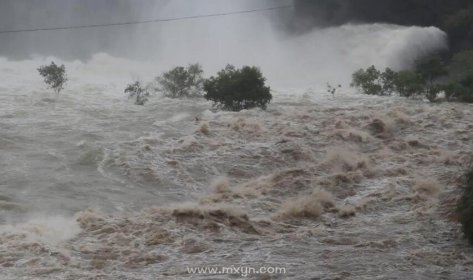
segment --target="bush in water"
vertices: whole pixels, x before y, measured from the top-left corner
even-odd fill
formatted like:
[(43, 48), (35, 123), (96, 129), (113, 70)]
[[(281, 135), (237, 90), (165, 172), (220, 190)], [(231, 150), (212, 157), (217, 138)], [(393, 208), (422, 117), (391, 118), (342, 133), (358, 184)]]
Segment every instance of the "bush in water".
[(409, 70), (403, 70), (398, 73), (394, 83), (395, 87), (395, 92), (397, 92), (400, 96), (405, 97), (411, 97), (422, 96), (425, 88), (425, 84), (421, 78), (416, 72)]
[(378, 71), (374, 65), (366, 69), (361, 69), (353, 73), (351, 86), (359, 89), (362, 93), (370, 95), (390, 95), (396, 93), (404, 97), (424, 97), (433, 102), (438, 101), (438, 94), (444, 89), (441, 85), (434, 83), (438, 78), (449, 74), (439, 57), (433, 57), (419, 64), (415, 70), (404, 70), (396, 72), (387, 67), (384, 72)]
[(37, 69), (40, 75), (43, 77), (44, 81), (48, 86), (48, 87), (52, 89), (58, 94), (61, 92), (64, 87), (64, 86), (67, 81), (66, 70), (64, 65), (58, 66), (53, 62), (50, 63), (52, 64), (42, 66)]
[(338, 90), (339, 89), (342, 87), (340, 84), (336, 86), (333, 86), (329, 83), (327, 83), (327, 93), (331, 94), (334, 97)]
[(126, 88), (124, 92), (127, 93), (129, 98), (134, 98), (135, 100), (135, 104), (138, 105), (144, 105), (148, 100), (149, 95), (150, 95), (147, 89), (143, 86), (142, 86), (141, 82), (137, 81), (128, 85)]
[(374, 65), (365, 70), (361, 69), (353, 73), (351, 86), (360, 89), (362, 93), (370, 95), (385, 95), (383, 89), (381, 82), (381, 72), (376, 69)]
[(225, 110), (238, 111), (258, 107), (264, 110), (270, 102), (272, 98), (270, 91), (270, 87), (265, 86), (265, 79), (258, 67), (245, 66), (240, 69), (236, 69), (233, 65), (227, 65), (224, 69), (219, 72), (216, 77), (212, 77), (204, 82), (204, 89), (206, 93), (204, 97), (208, 100), (214, 101), (215, 105)]
[(166, 72), (161, 76), (156, 78), (155, 80), (158, 84), (156, 90), (162, 92), (164, 96), (173, 98), (190, 97), (201, 96), (203, 92), (203, 86), (204, 82), (203, 73), (202, 67), (198, 64), (192, 64), (187, 67), (176, 67), (170, 71)]
[(425, 89), (424, 90), (425, 96), (428, 100), (432, 102), (436, 102), (439, 94), (441, 90), (441, 86), (434, 83), (440, 77), (448, 75), (448, 71), (446, 67), (439, 56), (433, 56), (427, 59), (426, 59), (418, 64), (416, 68), (416, 72), (419, 76), (424, 84)]
[(450, 101), (456, 101), (469, 103), (473, 103), (473, 73), (460, 80), (456, 80), (449, 83), (443, 87), (446, 97)]

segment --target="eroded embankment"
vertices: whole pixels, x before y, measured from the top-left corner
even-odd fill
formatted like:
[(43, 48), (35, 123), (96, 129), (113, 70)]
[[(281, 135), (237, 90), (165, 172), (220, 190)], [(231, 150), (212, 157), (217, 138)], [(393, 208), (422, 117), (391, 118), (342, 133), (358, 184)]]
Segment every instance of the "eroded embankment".
[[(70, 233), (59, 238), (53, 226), (31, 223), (5, 229), (0, 236), (0, 265), (8, 277), (113, 279), (200, 278), (186, 273), (186, 266), (258, 266), (269, 265), (286, 267), (288, 274), (257, 279), (307, 279), (313, 277), (317, 279), (441, 279), (466, 279), (473, 271), (473, 252), (462, 238), (458, 224), (448, 216), (457, 187), (456, 182), (464, 166), (473, 158), (473, 111), (471, 106), (460, 104), (427, 104), (422, 102), (353, 96), (316, 104), (307, 99), (292, 103), (278, 101), (268, 112), (252, 111), (236, 113), (204, 114), (195, 119), (195, 133), (172, 141), (142, 139), (136, 152), (142, 160), (141, 165), (151, 169), (153, 176), (141, 171), (133, 174), (146, 180), (154, 180), (162, 174), (170, 174), (182, 184), (194, 185), (199, 197), (198, 201), (145, 209), (138, 213), (107, 215), (95, 210), (87, 210), (75, 215), (77, 223), (67, 224), (59, 221), (56, 227), (69, 227)], [(209, 181), (208, 173), (221, 175)]]

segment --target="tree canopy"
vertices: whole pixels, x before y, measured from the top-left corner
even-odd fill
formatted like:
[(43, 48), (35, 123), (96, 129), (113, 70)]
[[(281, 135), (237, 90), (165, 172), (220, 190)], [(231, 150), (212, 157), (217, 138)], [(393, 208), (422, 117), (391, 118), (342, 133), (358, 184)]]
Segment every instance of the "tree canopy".
[(245, 66), (240, 69), (235, 68), (233, 65), (227, 65), (224, 69), (219, 72), (216, 77), (212, 77), (204, 82), (204, 87), (205, 93), (205, 98), (214, 102), (214, 104), (226, 110), (239, 111), (243, 109), (249, 109), (257, 107), (265, 109), (272, 99), (270, 88), (265, 85), (265, 79), (258, 67)]

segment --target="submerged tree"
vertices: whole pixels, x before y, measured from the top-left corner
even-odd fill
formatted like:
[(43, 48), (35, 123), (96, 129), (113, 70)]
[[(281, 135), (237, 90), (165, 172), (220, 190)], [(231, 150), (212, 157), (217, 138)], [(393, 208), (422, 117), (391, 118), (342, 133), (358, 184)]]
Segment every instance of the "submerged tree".
[(371, 66), (365, 70), (361, 69), (353, 73), (351, 86), (360, 89), (364, 94), (373, 95), (384, 95), (382, 86), (381, 81), (381, 72), (374, 67), (376, 66)]
[[(438, 101), (438, 95), (444, 87), (438, 84), (437, 79), (442, 76), (448, 73), (442, 62), (439, 58), (434, 57), (419, 64), (415, 70), (404, 70), (397, 72), (387, 67), (382, 73), (373, 66), (366, 69), (361, 69), (353, 73), (353, 80), (351, 86), (358, 88), (362, 93), (370, 95), (390, 95), (396, 93), (403, 97), (424, 97), (433, 102)], [(453, 85), (448, 89), (453, 91)]]
[(265, 86), (265, 79), (258, 67), (245, 66), (240, 69), (236, 69), (233, 65), (227, 65), (224, 69), (219, 72), (216, 77), (212, 77), (204, 82), (204, 90), (206, 91), (205, 98), (214, 102), (219, 107), (225, 110), (239, 111), (245, 109), (249, 109), (258, 107), (264, 110), (270, 102), (272, 98), (270, 91), (270, 87)]
[(337, 86), (333, 86), (329, 83), (327, 83), (327, 92), (333, 96), (334, 97), (336, 92), (338, 92), (336, 91), (342, 87), (339, 83)]
[(424, 91), (424, 83), (422, 79), (415, 71), (408, 70), (405, 70), (398, 72), (397, 77), (395, 81), (395, 88), (399, 95), (403, 97), (412, 97), (421, 96)]
[(166, 72), (161, 76), (156, 78), (156, 80), (159, 86), (156, 90), (163, 92), (164, 96), (173, 98), (190, 97), (200, 96), (202, 94), (204, 81), (202, 67), (198, 64), (192, 64), (187, 67), (176, 67), (170, 71)]
[(394, 92), (396, 91), (396, 82), (398, 78), (398, 73), (393, 70), (389, 68), (386, 68), (385, 70), (380, 76), (381, 81), (384, 94), (385, 95), (390, 95)]
[(433, 102), (437, 102), (437, 97), (440, 91), (441, 91), (441, 87), (437, 84), (436, 85), (436, 80), (441, 77), (448, 75), (448, 71), (446, 67), (439, 56), (434, 56), (429, 58), (418, 64), (416, 68), (416, 72), (425, 84), (425, 96), (429, 101)]
[(66, 70), (64, 65), (58, 66), (53, 62), (52, 61), (50, 65), (45, 65), (38, 68), (38, 70), (39, 74), (43, 77), (44, 81), (48, 86), (49, 88), (53, 89), (56, 93), (57, 95), (63, 90), (64, 86), (67, 81)]
[(124, 92), (127, 93), (129, 98), (134, 98), (135, 100), (135, 104), (138, 105), (144, 105), (148, 100), (148, 98), (150, 94), (148, 90), (143, 86), (142, 86), (141, 82), (137, 81), (128, 85), (126, 88)]
[(433, 56), (417, 64), (416, 68), (416, 72), (419, 74), (422, 79), (426, 81), (429, 85), (433, 85), (436, 79), (437, 79), (448, 74), (448, 71), (446, 67), (439, 56)]
[(452, 101), (456, 101), (469, 103), (473, 103), (473, 73), (460, 80), (456, 80), (452, 81), (443, 87), (447, 100)]

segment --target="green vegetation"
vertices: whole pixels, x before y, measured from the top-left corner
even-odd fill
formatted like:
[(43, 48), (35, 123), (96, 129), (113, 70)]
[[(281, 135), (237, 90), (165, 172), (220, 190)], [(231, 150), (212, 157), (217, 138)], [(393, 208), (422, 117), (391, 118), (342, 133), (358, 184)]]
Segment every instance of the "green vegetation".
[(217, 73), (217, 77), (212, 77), (204, 82), (205, 98), (214, 102), (216, 106), (225, 110), (238, 111), (258, 107), (265, 110), (268, 104), (272, 98), (269, 87), (265, 86), (265, 79), (258, 67), (245, 66), (240, 69), (236, 69), (233, 65), (227, 65), (224, 69)]
[(371, 66), (365, 70), (361, 69), (355, 72), (352, 77), (353, 78), (351, 86), (359, 89), (363, 94), (386, 96), (396, 93), (404, 97), (415, 97), (420, 95), (424, 90), (425, 85), (423, 80), (417, 72), (408, 70), (396, 72), (389, 68), (386, 68), (384, 72), (381, 72), (374, 67), (376, 66)]
[(440, 93), (444, 92), (446, 101), (473, 102), (473, 71), (471, 71), (473, 64), (473, 52), (467, 52), (460, 55), (463, 59), (463, 63), (457, 57), (456, 67), (463, 69), (468, 72), (458, 76), (459, 78), (448, 77), (448, 82), (440, 82), (438, 78), (445, 77), (450, 73), (447, 68), (439, 57), (432, 57), (418, 64), (415, 70), (404, 70), (396, 72), (388, 68), (382, 73), (373, 66), (366, 69), (360, 69), (353, 74), (352, 86), (358, 88), (362, 93), (370, 95), (383, 95), (381, 96), (396, 94), (403, 97), (412, 98), (425, 98), (432, 102), (438, 102)]
[(202, 67), (198, 64), (192, 64), (187, 67), (176, 67), (153, 80), (159, 85), (152, 83), (147, 86), (138, 81), (128, 85), (125, 90), (129, 98), (135, 98), (135, 105), (143, 105), (147, 102), (150, 95), (149, 89), (153, 89), (157, 91), (162, 92), (164, 96), (174, 98), (203, 97), (214, 102), (214, 106), (224, 110), (239, 111), (245, 109), (249, 109), (258, 107), (265, 110), (272, 98), (269, 87), (265, 85), (265, 80), (259, 68), (247, 66), (237, 69), (233, 65), (228, 65), (215, 76), (204, 80)]
[(398, 77), (398, 73), (389, 68), (386, 68), (384, 72), (380, 75), (382, 86), (383, 92), (387, 95), (391, 95), (396, 89), (396, 82)]
[(148, 90), (138, 81), (128, 85), (126, 88), (124, 92), (127, 93), (129, 98), (134, 98), (135, 100), (135, 105), (144, 105), (148, 100), (148, 98), (150, 94)]
[(416, 67), (416, 71), (423, 81), (424, 81), (430, 86), (434, 84), (434, 81), (440, 77), (448, 75), (448, 71), (446, 67), (439, 56), (434, 56), (429, 58), (418, 63)]
[(351, 86), (358, 88), (365, 94), (372, 95), (385, 95), (383, 89), (381, 82), (381, 72), (376, 69), (374, 65), (365, 70), (361, 69), (355, 72), (352, 76), (353, 80)]
[(423, 91), (424, 87), (423, 82), (420, 77), (416, 72), (408, 70), (404, 70), (399, 72), (396, 76), (394, 83), (394, 89), (400, 96), (405, 97), (415, 97), (420, 95)]
[(157, 91), (163, 92), (164, 96), (173, 98), (192, 97), (201, 96), (203, 91), (203, 86), (204, 82), (203, 73), (202, 67), (198, 64), (192, 64), (187, 67), (177, 67), (167, 72), (165, 72), (162, 76), (155, 78), (159, 85)]
[(473, 48), (473, 3), (468, 0), (464, 1), (469, 1), (468, 5), (456, 10), (452, 11), (445, 16), (443, 16), (440, 22), (435, 25), (446, 31), (449, 37), (453, 53), (456, 53)]
[(53, 62), (50, 63), (52, 64), (42, 66), (37, 69), (40, 75), (44, 78), (44, 82), (48, 85), (48, 87), (52, 89), (58, 94), (63, 90), (64, 86), (67, 81), (66, 70), (64, 65), (58, 66)]
[(448, 83), (444, 87), (445, 94), (447, 100), (451, 101), (455, 101), (473, 103), (473, 50), (467, 50), (458, 53), (454, 55), (451, 62), (449, 66), (450, 78)]
[[(425, 61), (421, 61), (413, 71), (399, 73), (401, 77), (395, 78), (388, 72), (380, 73), (373, 69), (368, 69), (356, 73), (353, 78), (354, 84), (363, 93), (373, 95), (390, 95), (395, 93), (408, 97), (422, 97), (434, 102), (439, 101), (439, 93), (445, 92), (445, 101), (473, 102), (473, 88), (472, 84), (473, 76), (473, 0), (467, 0), (402, 0), (359, 0), (355, 1), (337, 0), (295, 0), (296, 12), (300, 21), (295, 28), (309, 29), (315, 25), (336, 25), (355, 21), (368, 23), (375, 22), (383, 22), (403, 25), (434, 26), (439, 28), (447, 33), (449, 42), (449, 49), (442, 52), (442, 58), (434, 57)], [(396, 80), (397, 88), (390, 82)], [(448, 69), (449, 75), (445, 75), (445, 68)], [(383, 74), (387, 79), (383, 80)]]
[(447, 100), (452, 101), (456, 101), (469, 103), (473, 103), (473, 74), (472, 74), (460, 80), (455, 80), (451, 82), (444, 86), (444, 89)]
[(416, 70), (424, 86), (423, 90), (427, 99), (432, 102), (438, 101), (437, 97), (442, 89), (442, 87), (434, 83), (439, 78), (448, 75), (448, 71), (446, 67), (439, 56), (434, 56), (422, 62), (417, 64)]
[(458, 212), (460, 221), (463, 227), (463, 231), (466, 237), (467, 237), (471, 244), (473, 244), (473, 168), (471, 168), (465, 175), (463, 192), (462, 196), (459, 201), (458, 206)]
[(451, 76), (456, 79), (462, 79), (469, 75), (473, 74), (473, 50), (467, 50), (458, 53), (454, 55), (451, 62), (449, 66), (449, 71)]

